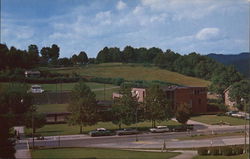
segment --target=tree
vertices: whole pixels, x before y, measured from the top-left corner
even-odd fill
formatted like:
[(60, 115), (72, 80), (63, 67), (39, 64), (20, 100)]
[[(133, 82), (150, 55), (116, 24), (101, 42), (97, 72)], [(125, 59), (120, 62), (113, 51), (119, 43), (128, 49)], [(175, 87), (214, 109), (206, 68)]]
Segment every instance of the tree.
[(247, 108), (249, 108), (250, 100), (250, 80), (241, 80), (243, 81), (237, 82), (235, 83), (230, 86), (229, 91), (229, 96), (231, 101), (235, 101), (237, 103), (237, 107), (241, 110), (243, 110), (244, 106), (244, 104), (247, 104)]
[(20, 121), (24, 115), (29, 109), (30, 103), (28, 100), (27, 96), (27, 92), (25, 91), (22, 92), (20, 88), (16, 86), (20, 86), (21, 85), (16, 85), (8, 88), (4, 88), (0, 86), (0, 158), (14, 158), (15, 150), (14, 145), (15, 147), (15, 142), (13, 139), (14, 136), (12, 132), (11, 134), (11, 129), (14, 125), (19, 124), (24, 124), (20, 122)]
[(50, 52), (49, 54), (50, 50), (50, 47), (43, 47), (40, 52), (42, 58), (46, 65), (47, 63), (48, 65), (49, 58), (50, 60), (50, 54), (49, 56)]
[(39, 60), (39, 53), (37, 45), (31, 44), (33, 45), (29, 45), (28, 48), (28, 54), (29, 58), (27, 58), (31, 61), (31, 65), (34, 66), (38, 64)]
[(97, 123), (98, 119), (97, 112), (97, 103), (95, 97), (95, 95), (90, 89), (84, 82), (80, 81), (79, 83), (75, 85), (74, 89), (72, 92), (72, 94), (69, 106), (68, 107), (68, 111), (72, 113), (69, 117), (69, 123), (73, 125), (79, 125), (80, 127), (80, 133), (84, 132), (83, 131), (83, 126), (93, 125)]
[(131, 89), (132, 88), (126, 88), (128, 89), (124, 89), (121, 91), (123, 96), (115, 100), (113, 105), (112, 108), (113, 120), (111, 121), (115, 124), (119, 125), (119, 129), (121, 129), (121, 126), (122, 124), (129, 125), (136, 122), (138, 108), (139, 104), (136, 96), (132, 96)]
[(63, 58), (59, 58), (58, 61), (58, 65), (67, 67), (68, 66), (72, 66), (73, 65), (72, 60), (69, 59), (65, 57)]
[(234, 67), (230, 66), (230, 67), (221, 66), (221, 68), (217, 69), (214, 74), (212, 78), (212, 81), (210, 86), (210, 90), (221, 95), (222, 99), (224, 99), (224, 90), (234, 83), (237, 82), (238, 82), (242, 79), (242, 75), (237, 71), (236, 71)]
[(78, 56), (78, 58), (77, 58), (79, 63), (82, 64), (86, 64), (88, 62), (88, 58), (87, 54), (83, 51), (81, 51)]
[(126, 46), (123, 51), (123, 62), (128, 63), (136, 62), (137, 58), (136, 54), (135, 53), (134, 48), (130, 46)]
[[(10, 114), (6, 114), (0, 113), (0, 158), (16, 158), (14, 157), (15, 153), (15, 140), (10, 139), (14, 137), (12, 133), (11, 134), (11, 129), (13, 125), (12, 124), (12, 118)], [(2, 104), (1, 102), (0, 105)]]
[(78, 57), (75, 53), (71, 58), (72, 63), (75, 65), (76, 65), (78, 61)]
[(1, 44), (0, 42), (0, 70), (4, 70), (7, 66), (8, 62), (8, 54), (9, 50), (7, 46), (5, 45), (7, 44)]
[(186, 124), (189, 119), (190, 119), (191, 113), (191, 109), (190, 105), (187, 104), (187, 103), (183, 103), (179, 105), (176, 110), (175, 116), (177, 121), (182, 124)]
[(156, 120), (158, 122), (166, 120), (168, 120), (172, 117), (172, 113), (165, 94), (162, 89), (160, 89), (158, 85), (154, 85), (147, 89), (147, 95), (145, 99), (146, 119), (151, 120), (152, 124), (152, 128), (153, 127), (157, 126), (155, 124)]
[(55, 44), (53, 44), (49, 50), (49, 57), (51, 61), (51, 63), (55, 65), (56, 63), (57, 65), (57, 61), (59, 57), (60, 53), (58, 52), (60, 52), (60, 48)]
[(36, 129), (41, 128), (46, 124), (46, 115), (42, 113), (39, 113), (35, 111), (33, 112), (31, 112), (27, 113), (25, 124), (27, 128), (32, 128), (32, 119), (33, 121), (33, 133), (36, 133)]
[(100, 63), (110, 62), (112, 58), (110, 55), (108, 47), (104, 47), (103, 50), (99, 51), (99, 52), (96, 58), (97, 62)]

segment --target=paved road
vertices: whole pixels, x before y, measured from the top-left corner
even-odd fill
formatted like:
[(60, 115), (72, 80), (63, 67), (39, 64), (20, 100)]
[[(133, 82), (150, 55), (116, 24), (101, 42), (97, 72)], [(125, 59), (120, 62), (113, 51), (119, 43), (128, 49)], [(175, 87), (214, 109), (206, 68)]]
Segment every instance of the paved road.
[[(99, 147), (132, 148), (159, 148), (163, 145), (163, 141), (165, 140), (168, 148), (173, 148), (194, 147), (211, 146), (211, 139), (205, 140), (195, 140), (181, 141), (177, 141), (176, 138), (184, 137), (191, 134), (185, 132), (170, 132), (166, 133), (159, 133), (155, 134), (149, 133), (137, 135), (121, 136), (117, 136), (95, 137), (90, 137), (87, 135), (78, 135), (60, 136), (46, 137), (45, 140), (35, 140), (35, 146), (55, 147), (59, 146), (64, 147)], [(244, 142), (243, 137), (238, 136), (237, 138), (233, 137), (223, 137), (217, 138), (212, 140), (212, 145), (243, 144)], [(204, 131), (193, 131), (192, 134), (209, 134), (212, 132)], [(215, 133), (223, 133), (227, 131), (230, 132), (240, 130), (236, 129), (237, 130), (219, 130), (213, 132)], [(136, 136), (140, 140), (136, 143)], [(33, 140), (29, 139), (30, 146)], [(22, 149), (22, 146), (16, 148)]]

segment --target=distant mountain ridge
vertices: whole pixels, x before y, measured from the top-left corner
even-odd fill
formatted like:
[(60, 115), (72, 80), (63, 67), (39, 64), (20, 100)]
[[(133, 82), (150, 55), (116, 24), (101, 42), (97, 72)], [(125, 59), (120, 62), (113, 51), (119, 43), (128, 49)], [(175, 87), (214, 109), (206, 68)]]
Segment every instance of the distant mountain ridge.
[(227, 55), (221, 54), (211, 53), (207, 55), (208, 57), (212, 58), (218, 62), (222, 63), (226, 65), (231, 65), (235, 66), (236, 69), (244, 75), (249, 78), (250, 78), (250, 52), (243, 52), (239, 54), (231, 54)]

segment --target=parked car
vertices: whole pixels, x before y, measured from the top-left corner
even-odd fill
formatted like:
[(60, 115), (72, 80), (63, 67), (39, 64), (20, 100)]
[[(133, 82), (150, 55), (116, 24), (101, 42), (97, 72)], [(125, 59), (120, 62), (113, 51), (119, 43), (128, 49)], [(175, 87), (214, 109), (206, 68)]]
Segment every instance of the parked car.
[(240, 118), (244, 118), (244, 115), (243, 114), (235, 113), (237, 114), (233, 114), (230, 116)]
[(189, 130), (193, 130), (193, 125), (179, 125), (181, 126), (177, 126), (172, 129), (172, 131), (179, 132), (181, 132)]
[(236, 114), (239, 112), (237, 111), (231, 111), (224, 113), (229, 116), (233, 116), (231, 115)]
[(117, 130), (116, 133), (118, 135), (128, 135), (137, 134), (140, 132), (138, 130), (134, 129), (123, 129), (121, 130)]
[(93, 137), (98, 136), (110, 136), (115, 134), (109, 130), (108, 130), (104, 128), (96, 128), (98, 129), (89, 132), (89, 135)]
[(170, 129), (166, 126), (157, 126), (156, 128), (152, 128), (151, 127), (150, 132), (155, 133), (159, 133), (168, 132), (169, 130)]
[(43, 93), (44, 91), (40, 85), (32, 85), (29, 91), (29, 92), (34, 93)]

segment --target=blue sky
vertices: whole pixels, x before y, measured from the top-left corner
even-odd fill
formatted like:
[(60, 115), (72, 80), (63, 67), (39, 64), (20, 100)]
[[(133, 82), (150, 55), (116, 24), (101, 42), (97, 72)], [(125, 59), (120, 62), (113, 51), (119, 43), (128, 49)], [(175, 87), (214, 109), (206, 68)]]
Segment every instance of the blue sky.
[(87, 52), (90, 57), (95, 57), (99, 50), (106, 46), (111, 47), (116, 46), (122, 49), (128, 45), (135, 47), (158, 47), (164, 50), (171, 49), (182, 54), (186, 54), (194, 51), (203, 54), (215, 52), (225, 54), (231, 54), (249, 51), (249, 0), (147, 0), (1, 0), (2, 5), (1, 14), (1, 42), (5, 43), (9, 46), (15, 46), (20, 49), (26, 49), (29, 44), (37, 44), (40, 50), (44, 46), (50, 46), (53, 44), (59, 44), (61, 57), (69, 57), (83, 50)]

